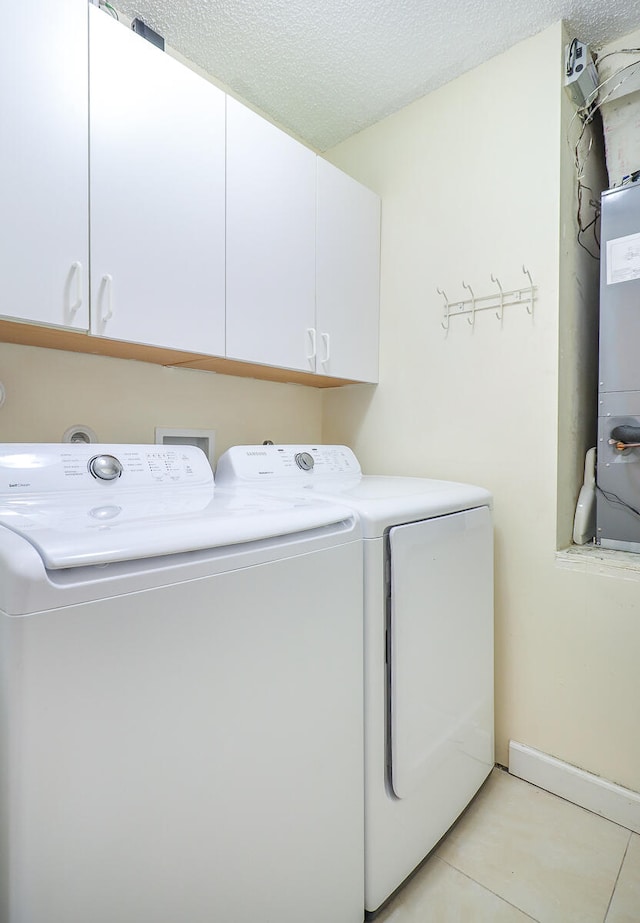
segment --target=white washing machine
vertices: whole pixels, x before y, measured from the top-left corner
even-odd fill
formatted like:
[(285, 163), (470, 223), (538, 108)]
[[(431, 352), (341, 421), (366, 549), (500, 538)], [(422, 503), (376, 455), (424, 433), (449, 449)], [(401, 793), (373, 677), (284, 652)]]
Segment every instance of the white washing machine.
[(4, 445), (0, 446), (0, 918), (3, 923), (295, 923), (360, 923), (363, 914), (362, 647), (362, 586), (360, 529), (351, 511), (339, 504), (217, 490), (205, 454), (193, 447), (113, 445)]
[(491, 495), (481, 487), (421, 478), (363, 476), (354, 452), (343, 446), (267, 446), (234, 447), (221, 457), (215, 473), (219, 484), (268, 489), (274, 495), (323, 496), (345, 504), (358, 513), (363, 531), (364, 567), (365, 785), (365, 908), (372, 913), (380, 908), (440, 840), (478, 790), (494, 765), (493, 672), (493, 553)]

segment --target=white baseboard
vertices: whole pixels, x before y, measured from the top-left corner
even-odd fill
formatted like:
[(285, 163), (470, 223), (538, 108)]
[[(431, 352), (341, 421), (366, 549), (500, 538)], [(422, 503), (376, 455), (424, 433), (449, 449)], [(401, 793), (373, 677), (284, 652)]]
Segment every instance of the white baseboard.
[(510, 740), (509, 749), (509, 773), (606, 818), (636, 833), (640, 833), (640, 793), (630, 790), (529, 747)]

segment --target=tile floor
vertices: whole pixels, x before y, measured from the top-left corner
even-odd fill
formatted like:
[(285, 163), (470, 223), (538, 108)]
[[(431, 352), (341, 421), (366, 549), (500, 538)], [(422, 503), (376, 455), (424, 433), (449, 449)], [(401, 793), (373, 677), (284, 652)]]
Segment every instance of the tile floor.
[(640, 836), (605, 819), (496, 769), (465, 813), (418, 872), (376, 918), (375, 923), (568, 923), (640, 923)]

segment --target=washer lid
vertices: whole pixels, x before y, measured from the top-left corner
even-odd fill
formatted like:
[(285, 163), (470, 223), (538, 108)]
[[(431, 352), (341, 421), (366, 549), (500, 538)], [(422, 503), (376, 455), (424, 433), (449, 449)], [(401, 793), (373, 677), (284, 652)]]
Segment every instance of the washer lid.
[[(23, 537), (35, 547), (49, 570), (178, 553), (262, 540), (328, 526), (354, 519), (349, 510), (335, 503), (214, 488), (213, 476), (204, 452), (195, 447), (99, 445), (0, 445), (0, 524)], [(100, 460), (91, 474), (91, 463), (96, 457)]]

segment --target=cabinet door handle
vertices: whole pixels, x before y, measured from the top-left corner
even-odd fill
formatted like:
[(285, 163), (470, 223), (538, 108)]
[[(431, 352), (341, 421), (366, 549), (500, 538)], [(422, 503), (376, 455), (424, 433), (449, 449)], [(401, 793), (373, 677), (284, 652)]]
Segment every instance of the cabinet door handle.
[(70, 281), (75, 277), (76, 286), (75, 289), (75, 300), (69, 303), (69, 311), (70, 319), (72, 319), (82, 305), (82, 264), (78, 261), (74, 261), (71, 266)]
[(329, 362), (330, 358), (330, 335), (327, 333), (321, 333), (321, 337), (324, 343), (325, 355), (321, 360), (321, 364), (325, 365)]
[(307, 335), (309, 336), (311, 347), (311, 352), (305, 356), (308, 362), (313, 363), (316, 357), (316, 332), (315, 328), (307, 328)]
[(102, 276), (100, 289), (101, 293), (100, 298), (100, 308), (102, 309), (103, 305), (106, 305), (106, 312), (102, 313), (101, 309), (102, 322), (103, 328), (113, 315), (112, 283), (113, 283), (112, 277), (109, 273)]

